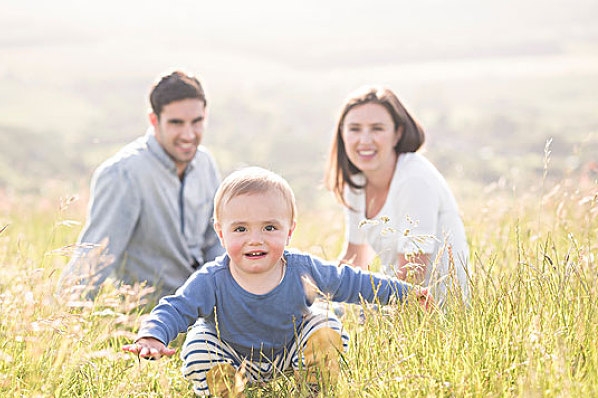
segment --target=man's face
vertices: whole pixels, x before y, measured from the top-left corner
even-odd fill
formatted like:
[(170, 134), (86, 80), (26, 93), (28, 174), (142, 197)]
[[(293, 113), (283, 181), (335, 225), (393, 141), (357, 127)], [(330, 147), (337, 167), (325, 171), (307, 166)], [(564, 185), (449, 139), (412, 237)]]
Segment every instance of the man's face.
[(154, 126), (156, 139), (176, 164), (178, 175), (182, 175), (187, 165), (194, 157), (201, 140), (204, 129), (205, 117), (206, 112), (204, 102), (198, 99), (183, 99), (185, 100), (176, 101), (164, 106), (159, 116), (154, 113), (150, 113), (150, 122)]

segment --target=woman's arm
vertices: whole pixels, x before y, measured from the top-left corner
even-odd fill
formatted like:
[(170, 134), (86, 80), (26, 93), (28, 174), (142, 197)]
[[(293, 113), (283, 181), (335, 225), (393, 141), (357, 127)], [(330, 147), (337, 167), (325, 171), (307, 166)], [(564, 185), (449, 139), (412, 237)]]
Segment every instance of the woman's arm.
[(344, 251), (340, 258), (339, 264), (345, 264), (360, 268), (364, 270), (368, 270), (370, 262), (372, 257), (370, 248), (368, 244), (359, 244), (347, 243), (345, 247)]

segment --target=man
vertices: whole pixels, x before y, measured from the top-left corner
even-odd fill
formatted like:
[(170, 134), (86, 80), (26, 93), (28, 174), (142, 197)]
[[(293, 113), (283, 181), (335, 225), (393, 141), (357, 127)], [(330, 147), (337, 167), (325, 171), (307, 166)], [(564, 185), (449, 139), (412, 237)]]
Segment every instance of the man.
[(95, 290), (110, 276), (120, 283), (145, 282), (156, 289), (154, 295), (156, 299), (174, 292), (196, 269), (224, 252), (212, 227), (213, 198), (220, 181), (220, 176), (213, 158), (200, 143), (204, 130), (207, 103), (204, 91), (198, 79), (176, 71), (159, 80), (150, 93), (151, 112), (148, 117), (151, 125), (146, 134), (126, 146), (96, 169), (92, 179), (88, 219), (79, 239), (79, 243), (63, 277), (63, 283), (75, 279)]

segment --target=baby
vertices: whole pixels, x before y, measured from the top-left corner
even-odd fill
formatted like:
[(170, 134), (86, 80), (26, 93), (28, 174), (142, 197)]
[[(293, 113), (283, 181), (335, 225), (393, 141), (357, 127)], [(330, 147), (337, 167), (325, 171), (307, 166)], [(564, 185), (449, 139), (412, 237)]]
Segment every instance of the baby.
[(183, 362), (183, 375), (193, 383), (194, 392), (200, 396), (208, 395), (229, 397), (242, 396), (245, 382), (266, 381), (291, 369), (308, 384), (318, 386), (333, 386), (338, 379), (340, 354), (348, 349), (348, 336), (339, 320), (331, 313), (319, 311), (312, 305), (319, 293), (331, 301), (352, 303), (373, 302), (381, 304), (403, 300), (408, 296), (417, 298), (426, 308), (431, 307), (432, 299), (427, 290), (410, 285), (397, 279), (374, 274), (352, 267), (325, 261), (310, 255), (286, 249), (296, 225), (296, 207), (294, 195), (286, 180), (270, 171), (254, 166), (231, 173), (222, 183), (215, 196), (214, 227), (227, 253), (196, 271), (174, 295), (163, 297), (141, 326), (136, 343), (123, 346), (124, 350), (151, 360), (173, 355), (175, 351), (166, 346), (180, 333), (187, 332), (181, 355)]

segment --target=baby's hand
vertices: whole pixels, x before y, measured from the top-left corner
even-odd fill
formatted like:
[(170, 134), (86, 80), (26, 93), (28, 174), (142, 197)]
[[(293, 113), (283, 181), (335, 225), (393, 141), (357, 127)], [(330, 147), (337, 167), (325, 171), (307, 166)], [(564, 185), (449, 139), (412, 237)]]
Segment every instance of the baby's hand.
[(135, 343), (126, 345), (122, 347), (122, 350), (128, 352), (138, 355), (138, 357), (150, 360), (155, 360), (159, 359), (163, 356), (172, 356), (176, 352), (174, 349), (170, 349), (157, 339), (146, 337), (138, 339)]
[(435, 308), (433, 296), (430, 294), (427, 288), (417, 288), (415, 291), (415, 295), (418, 301), (426, 311), (431, 311)]

